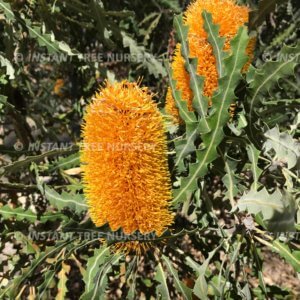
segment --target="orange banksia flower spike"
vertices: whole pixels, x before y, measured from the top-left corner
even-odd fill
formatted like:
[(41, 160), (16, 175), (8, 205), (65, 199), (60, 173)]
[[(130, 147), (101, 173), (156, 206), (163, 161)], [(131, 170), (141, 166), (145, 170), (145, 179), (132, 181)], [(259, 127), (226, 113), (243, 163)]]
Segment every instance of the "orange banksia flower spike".
[[(171, 184), (167, 159), (167, 144), (163, 119), (152, 99), (153, 96), (147, 88), (139, 86), (139, 83), (130, 83), (126, 80), (115, 84), (108, 83), (97, 92), (87, 109), (82, 130), (83, 144), (81, 151), (81, 156), (84, 186), (91, 218), (97, 227), (108, 223), (113, 231), (120, 229), (126, 234), (131, 234), (138, 231), (142, 234), (154, 232), (158, 235), (162, 234), (173, 221), (173, 217), (169, 209), (169, 200), (171, 200)], [(135, 245), (136, 241), (127, 245)]]
[[(196, 57), (198, 60), (197, 73), (205, 78), (203, 94), (208, 97), (211, 98), (218, 85), (218, 75), (216, 65), (216, 61), (214, 56), (212, 47), (207, 39), (207, 34), (204, 28), (204, 22), (202, 16), (204, 10), (212, 14), (213, 22), (220, 25), (220, 36), (225, 37), (225, 41), (224, 50), (230, 50), (230, 41), (236, 34), (240, 26), (248, 22), (248, 16), (249, 10), (247, 7), (238, 5), (232, 0), (197, 0), (191, 3), (184, 15), (184, 23), (189, 26), (188, 39), (189, 45), (190, 57)], [(180, 52), (180, 44), (177, 44), (172, 64), (173, 76), (176, 81), (177, 87), (182, 93), (183, 100), (187, 101), (189, 110), (193, 111), (192, 102), (193, 95), (189, 85), (189, 75), (186, 70), (184, 64), (184, 60)], [(175, 102), (169, 88), (166, 99), (166, 112), (174, 117), (175, 122), (181, 122)], [(254, 45), (249, 43), (250, 50), (252, 51)]]

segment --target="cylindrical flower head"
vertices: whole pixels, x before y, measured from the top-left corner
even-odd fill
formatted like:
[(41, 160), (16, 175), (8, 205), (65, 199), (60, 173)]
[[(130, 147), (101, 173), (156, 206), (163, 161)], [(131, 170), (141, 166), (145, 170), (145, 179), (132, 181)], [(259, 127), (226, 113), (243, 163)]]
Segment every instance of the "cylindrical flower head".
[(126, 234), (130, 234), (138, 230), (142, 234), (153, 232), (159, 235), (172, 223), (173, 217), (169, 209), (169, 200), (171, 200), (171, 184), (167, 158), (167, 143), (163, 120), (161, 115), (152, 99), (152, 95), (148, 89), (140, 87), (138, 83), (131, 83), (125, 81), (113, 84), (107, 83), (95, 96), (92, 102), (87, 108), (82, 129), (83, 145), (81, 152), (84, 185), (91, 218), (97, 227), (108, 223), (113, 232), (121, 227)]
[[(207, 34), (204, 28), (204, 21), (201, 14), (205, 10), (212, 14), (213, 22), (220, 25), (220, 36), (225, 37), (225, 41), (224, 50), (230, 50), (230, 41), (236, 34), (240, 26), (244, 25), (248, 20), (248, 8), (244, 6), (239, 6), (232, 0), (197, 0), (190, 5), (185, 13), (184, 18), (185, 24), (189, 26), (188, 38), (190, 54), (190, 57), (195, 57), (198, 59), (197, 74), (205, 77), (203, 94), (208, 97), (211, 98), (218, 85), (218, 76), (216, 64), (216, 60), (214, 56), (212, 47), (207, 39)], [(193, 94), (190, 88), (189, 81), (189, 75), (186, 70), (184, 64), (184, 60), (180, 52), (180, 44), (177, 44), (172, 65), (174, 79), (177, 81), (177, 87), (182, 93), (183, 100), (187, 101), (189, 110), (193, 110), (192, 104)], [(173, 116), (177, 122), (180, 121), (179, 114), (169, 88), (167, 95), (166, 102), (166, 109), (167, 113)], [(253, 42), (251, 46), (253, 47)]]

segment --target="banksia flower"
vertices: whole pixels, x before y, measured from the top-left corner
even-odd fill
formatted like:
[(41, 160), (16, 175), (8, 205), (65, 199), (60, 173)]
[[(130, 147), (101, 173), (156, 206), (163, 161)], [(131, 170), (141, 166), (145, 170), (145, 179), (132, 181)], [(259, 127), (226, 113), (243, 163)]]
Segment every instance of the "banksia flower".
[[(205, 78), (203, 94), (208, 97), (211, 98), (218, 85), (218, 76), (216, 64), (216, 60), (214, 56), (212, 47), (207, 39), (207, 34), (204, 28), (204, 21), (201, 14), (205, 10), (212, 14), (213, 22), (220, 25), (220, 36), (225, 37), (225, 41), (224, 50), (230, 50), (230, 41), (236, 34), (240, 26), (248, 21), (248, 8), (244, 6), (237, 6), (233, 0), (197, 0), (190, 5), (185, 13), (184, 18), (185, 24), (189, 26), (188, 39), (189, 44), (190, 56), (198, 58), (197, 73)], [(182, 93), (183, 100), (187, 101), (189, 111), (193, 111), (192, 102), (193, 94), (189, 85), (189, 75), (185, 69), (184, 60), (180, 52), (180, 44), (177, 44), (172, 65), (174, 79), (177, 81), (177, 87)], [(175, 118), (175, 121), (180, 122), (179, 114), (170, 90), (169, 88), (167, 95), (166, 102), (166, 111)]]
[[(152, 95), (147, 88), (140, 87), (138, 83), (130, 83), (126, 81), (112, 84), (108, 83), (95, 95), (92, 102), (87, 108), (82, 131), (83, 139), (83, 147), (81, 151), (81, 157), (85, 190), (91, 218), (97, 227), (108, 223), (113, 232), (121, 228), (125, 234), (131, 234), (138, 231), (142, 234), (154, 232), (159, 236), (172, 223), (173, 217), (169, 210), (169, 200), (171, 200), (171, 185), (167, 160), (167, 146), (163, 120), (161, 115), (152, 99)], [(129, 246), (137, 243), (129, 242)]]

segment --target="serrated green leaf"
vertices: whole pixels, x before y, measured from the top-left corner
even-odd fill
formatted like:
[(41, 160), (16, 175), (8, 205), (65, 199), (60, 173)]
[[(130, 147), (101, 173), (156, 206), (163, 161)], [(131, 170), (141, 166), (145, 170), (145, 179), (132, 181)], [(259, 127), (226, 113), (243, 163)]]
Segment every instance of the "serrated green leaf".
[(206, 31), (208, 34), (208, 40), (213, 48), (214, 55), (216, 59), (216, 64), (219, 76), (219, 78), (223, 77), (224, 68), (223, 67), (223, 62), (225, 54), (223, 51), (224, 44), (225, 42), (225, 38), (219, 36), (219, 32), (220, 26), (213, 23), (212, 16), (212, 14), (207, 12), (208, 11), (203, 11), (202, 16), (204, 20), (204, 27)]
[(156, 13), (151, 14), (144, 19), (144, 21), (147, 17), (148, 21), (150, 17), (150, 21), (154, 16), (154, 18), (150, 23), (147, 29), (148, 30), (140, 30), (140, 32), (143, 36), (144, 35), (143, 43), (146, 47), (148, 41), (150, 38), (150, 36), (155, 29), (157, 27), (162, 16), (162, 14), (160, 13), (154, 12)]
[(175, 161), (174, 168), (177, 168), (177, 172), (179, 173), (183, 171), (185, 171), (184, 158), (196, 150), (194, 143), (198, 135), (199, 134), (198, 129), (195, 123), (187, 123), (185, 124), (186, 130), (186, 138), (179, 139), (179, 140), (174, 142), (176, 151), (176, 156)]
[(85, 291), (82, 297), (82, 300), (85, 296), (84, 295), (89, 293), (94, 290), (95, 284), (95, 278), (100, 267), (107, 261), (110, 256), (109, 248), (108, 248), (104, 246), (102, 248), (98, 249), (95, 250), (93, 256), (89, 258), (87, 262), (86, 271), (83, 277), (83, 281), (85, 282)]
[(264, 144), (264, 151), (269, 153), (271, 149), (275, 151), (275, 156), (273, 160), (282, 162), (287, 164), (288, 169), (292, 169), (297, 163), (300, 157), (300, 143), (296, 140), (290, 135), (286, 132), (280, 132), (277, 126), (267, 131), (264, 135), (267, 139)]
[(250, 213), (256, 214), (262, 212), (265, 219), (271, 219), (274, 214), (274, 211), (282, 211), (283, 207), (281, 200), (282, 195), (277, 189), (273, 194), (269, 194), (267, 190), (264, 187), (261, 191), (257, 191), (251, 190), (240, 198), (238, 202), (238, 208), (242, 211), (246, 210)]
[(17, 220), (19, 221), (26, 220), (31, 222), (35, 222), (37, 219), (37, 215), (32, 212), (33, 211), (28, 210), (26, 211), (19, 207), (17, 208), (12, 208), (8, 205), (6, 205), (0, 208), (0, 212), (1, 216), (5, 219), (8, 219), (13, 217)]
[(276, 240), (272, 243), (273, 245), (272, 249), (279, 253), (285, 260), (293, 266), (296, 272), (300, 272), (300, 251), (291, 251), (289, 247), (286, 245), (282, 243), (277, 240)]
[(262, 190), (258, 192), (254, 190), (250, 190), (249, 192), (245, 194), (239, 199), (237, 207), (242, 211), (247, 211), (252, 214), (262, 214), (263, 220), (266, 224), (269, 230), (277, 232), (289, 231), (295, 229), (295, 202), (291, 194), (285, 191), (282, 193), (278, 190), (271, 194), (270, 195), (264, 187)]
[(197, 271), (198, 277), (195, 283), (195, 285), (193, 289), (193, 293), (200, 299), (207, 299), (208, 287), (207, 282), (205, 278), (205, 274), (211, 259), (212, 259), (215, 254), (219, 249), (222, 245), (221, 243), (220, 245), (210, 252), (209, 253), (208, 257), (206, 259), (200, 266)]
[(292, 265), (296, 272), (300, 272), (300, 251), (291, 251), (291, 249), (285, 244), (277, 240), (271, 241), (269, 242), (257, 236), (255, 238), (262, 244), (267, 246), (271, 249), (276, 252), (282, 257), (289, 263)]
[(174, 12), (179, 13), (181, 10), (181, 8), (178, 0), (158, 0), (158, 2), (162, 4), (162, 5), (172, 9)]
[(56, 272), (52, 270), (49, 270), (43, 274), (43, 280), (41, 284), (37, 287), (39, 294), (40, 299), (44, 299), (43, 296), (44, 294), (48, 289), (51, 285), (51, 284), (54, 280), (56, 273)]
[(157, 299), (167, 300), (171, 300), (170, 293), (169, 295), (169, 290), (166, 279), (166, 276), (161, 263), (159, 263), (156, 268), (156, 274), (154, 279), (159, 283), (156, 288), (156, 291)]
[[(81, 56), (76, 50), (72, 50), (65, 42), (55, 40), (54, 34), (45, 33), (42, 27), (37, 26), (33, 25), (29, 19), (22, 19), (17, 17), (17, 20), (22, 23), (27, 27), (30, 37), (35, 38), (40, 46), (45, 46), (50, 53), (54, 53), (63, 52), (71, 56), (76, 55), (80, 58)], [(7, 3), (1, 0), (0, 3), (0, 9), (4, 11), (6, 18), (11, 21), (16, 19), (16, 17), (9, 3)]]
[(234, 197), (238, 195), (239, 190), (237, 185), (238, 181), (235, 175), (236, 165), (237, 167), (237, 162), (229, 159), (230, 158), (226, 157), (224, 162), (225, 164), (225, 169), (226, 173), (223, 177), (222, 180), (225, 185), (227, 189), (224, 199), (229, 199), (232, 206), (234, 205), (235, 201)]
[(63, 52), (70, 56), (71, 56), (79, 55), (79, 59), (81, 57), (79, 53), (77, 51), (73, 51), (65, 42), (61, 41), (57, 41), (53, 33), (44, 33), (42, 27), (32, 25), (30, 21), (27, 19), (24, 20), (25, 24), (28, 30), (30, 37), (31, 37), (37, 40), (38, 44), (41, 46), (45, 46), (50, 54), (55, 53)]
[(110, 48), (114, 47), (114, 44), (110, 37), (110, 34), (108, 34), (108, 30), (109, 28), (107, 20), (105, 14), (105, 10), (103, 6), (103, 2), (101, 0), (99, 1), (92, 0), (89, 5), (91, 8), (90, 12), (92, 17), (93, 16), (96, 23), (96, 28), (100, 38), (106, 46)]
[(259, 190), (258, 189), (260, 185), (258, 180), (262, 172), (262, 171), (258, 166), (258, 161), (260, 153), (261, 152), (257, 149), (255, 147), (253, 144), (249, 144), (248, 146), (247, 144), (247, 151), (248, 157), (251, 163), (251, 167), (253, 178), (253, 182), (251, 186), (251, 189), (255, 190)]
[(3, 172), (0, 174), (3, 175), (7, 173), (12, 173), (18, 171), (23, 168), (31, 164), (29, 163), (42, 161), (45, 157), (54, 157), (54, 156), (70, 154), (76, 152), (78, 152), (79, 147), (78, 146), (74, 146), (66, 149), (54, 149), (50, 151), (34, 156), (28, 156), (24, 159), (22, 160), (16, 161), (8, 165), (3, 167)]
[(177, 290), (184, 298), (185, 299), (192, 299), (192, 291), (180, 281), (179, 277), (177, 272), (172, 265), (171, 261), (166, 256), (162, 255), (162, 258), (169, 272), (172, 276), (173, 277), (175, 286)]
[[(15, 299), (19, 292), (19, 288), (22, 284), (25, 281), (31, 276), (38, 266), (40, 266), (43, 261), (54, 254), (58, 252), (63, 248), (67, 246), (73, 239), (65, 241), (61, 242), (60, 242), (55, 245), (55, 247), (47, 247), (45, 251), (41, 253), (39, 253), (37, 257), (33, 260), (31, 261), (30, 266), (24, 269), (20, 275), (14, 278), (14, 279), (3, 293), (12, 299)], [(0, 294), (0, 297), (3, 297), (3, 294)]]
[(83, 277), (85, 284), (85, 291), (83, 295), (82, 295), (80, 299), (84, 300), (105, 299), (105, 291), (107, 283), (107, 275), (111, 270), (113, 265), (115, 265), (120, 259), (123, 256), (119, 254), (110, 254), (109, 248), (105, 246), (94, 251), (94, 255), (88, 259), (86, 270), (86, 272)]
[(59, 219), (63, 219), (66, 217), (60, 213), (47, 213), (41, 216), (36, 215), (36, 214), (29, 210), (25, 210), (20, 207), (15, 208), (11, 208), (8, 204), (4, 206), (0, 207), (0, 213), (2, 218), (7, 219), (14, 218), (18, 221), (21, 221), (26, 220), (33, 223), (34, 222), (39, 220), (39, 221), (43, 223), (49, 221), (54, 221)]
[(79, 153), (75, 153), (66, 157), (61, 157), (56, 161), (58, 162), (52, 163), (52, 164), (49, 169), (50, 173), (51, 172), (57, 169), (61, 169), (63, 170), (71, 168), (80, 165), (80, 157)]
[(108, 282), (108, 274), (112, 271), (112, 267), (118, 263), (122, 256), (121, 254), (114, 254), (110, 261), (106, 263), (104, 269), (99, 271), (98, 279), (96, 283), (95, 288), (92, 294), (90, 299), (93, 300), (97, 299), (97, 298), (101, 300), (107, 300), (107, 295), (106, 297), (105, 292)]
[(88, 209), (88, 205), (85, 202), (85, 200), (84, 195), (80, 194), (66, 193), (68, 192), (63, 191), (62, 194), (57, 193), (56, 191), (45, 184), (43, 183), (39, 177), (38, 170), (36, 165), (34, 165), (34, 168), (36, 175), (37, 186), (40, 191), (46, 198), (50, 203), (53, 206), (59, 210), (61, 210), (65, 208), (68, 208), (75, 211), (75, 212), (80, 213)]
[(78, 194), (73, 194), (65, 192), (61, 194), (57, 193), (54, 189), (52, 189), (46, 185), (44, 187), (44, 194), (48, 201), (49, 200), (50, 204), (60, 210), (67, 208), (74, 210), (79, 213), (83, 211), (87, 210), (88, 207), (85, 201), (84, 195)]
[(10, 21), (14, 21), (15, 20), (15, 16), (13, 10), (12, 12), (11, 6), (10, 4), (1, 0), (0, 1), (0, 8), (4, 13), (6, 18)]

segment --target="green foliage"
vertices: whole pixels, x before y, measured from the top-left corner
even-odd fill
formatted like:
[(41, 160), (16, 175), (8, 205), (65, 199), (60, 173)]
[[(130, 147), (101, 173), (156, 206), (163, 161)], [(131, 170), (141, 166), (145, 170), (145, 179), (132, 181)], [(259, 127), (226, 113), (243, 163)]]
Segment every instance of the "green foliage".
[(74, 154), (72, 154), (66, 157), (61, 157), (49, 167), (50, 171), (53, 171), (57, 169), (61, 169), (64, 170), (69, 169), (76, 166), (79, 166), (80, 162), (79, 152)]
[(255, 148), (254, 145), (250, 144), (247, 147), (247, 152), (249, 160), (251, 163), (251, 167), (253, 178), (253, 182), (251, 188), (256, 191), (258, 190), (259, 184), (259, 178), (262, 172), (262, 170), (258, 167), (258, 163), (260, 152), (260, 151)]
[(141, 63), (147, 68), (149, 73), (154, 75), (156, 79), (160, 76), (164, 76), (167, 74), (166, 73), (162, 64), (151, 54), (146, 51), (145, 50), (144, 46), (138, 46), (135, 40), (134, 40), (123, 32), (122, 34), (123, 38), (123, 44), (125, 48), (129, 48), (130, 49), (130, 53), (132, 57), (136, 59), (137, 63)]
[(163, 299), (170, 300), (171, 298), (169, 294), (169, 289), (167, 283), (167, 279), (161, 263), (159, 263), (156, 268), (156, 274), (155, 279), (159, 284), (156, 289), (157, 291), (157, 297)]
[[(300, 271), (299, 232), (300, 228), (299, 167), (300, 146), (299, 77), (299, 45), (297, 35), (299, 22), (296, 1), (260, 1), (256, 8), (253, 1), (243, 0), (237, 2), (251, 5), (249, 36), (257, 35), (255, 58), (248, 70), (242, 70), (247, 60), (245, 52), (249, 39), (246, 27), (241, 27), (236, 36), (231, 39), (231, 51), (224, 52), (224, 38), (220, 36), (220, 25), (214, 23), (210, 12), (203, 12), (204, 29), (215, 56), (218, 75), (218, 88), (210, 100), (202, 94), (205, 79), (197, 74), (197, 59), (190, 56), (187, 27), (181, 14), (187, 2), (174, 0), (86, 1), (0, 1), (0, 120), (1, 182), (0, 221), (1, 235), (0, 250), (1, 266), (0, 299), (194, 299), (299, 299), (298, 285), (294, 283)], [(175, 216), (173, 225), (160, 236), (144, 235), (138, 243), (150, 249), (141, 254), (116, 252), (121, 243), (137, 239), (137, 233), (127, 236), (121, 230), (113, 231), (106, 225), (98, 228), (91, 222), (83, 189), (80, 165), (80, 128), (85, 107), (104, 80), (139, 79), (156, 94), (155, 99), (163, 110), (165, 91), (170, 88), (183, 123), (175, 127), (166, 116), (169, 141), (169, 162), (173, 187), (172, 209)], [(161, 61), (173, 52), (176, 42), (181, 43), (181, 51), (193, 95), (193, 111), (190, 111), (173, 75), (172, 65)], [(277, 271), (282, 279), (289, 276), (291, 282), (275, 281)], [(233, 103), (235, 107), (232, 117), (229, 112)], [(116, 54), (117, 58), (110, 60), (110, 54)], [(102, 58), (91, 59), (100, 53)], [(55, 147), (43, 148), (46, 143)]]
[(239, 200), (238, 205), (239, 210), (248, 212), (254, 214), (262, 213), (263, 220), (267, 225), (271, 231), (293, 231), (295, 228), (294, 220), (295, 212), (295, 201), (291, 195), (286, 192), (283, 194), (277, 190), (273, 193), (269, 194), (265, 188), (258, 192), (253, 190), (251, 190), (246, 194), (242, 196)]
[(237, 162), (234, 161), (229, 159), (226, 159), (224, 163), (225, 163), (225, 169), (226, 173), (223, 177), (222, 180), (224, 184), (226, 187), (227, 191), (225, 194), (224, 200), (229, 198), (231, 205), (234, 205), (234, 198), (238, 195), (239, 191), (238, 186), (238, 179), (237, 179), (235, 174)]
[(294, 168), (299, 160), (300, 154), (300, 143), (295, 140), (287, 132), (281, 133), (280, 132), (277, 126), (267, 131), (264, 134), (267, 139), (264, 145), (264, 151), (268, 153), (272, 150), (275, 152), (274, 159), (276, 161), (287, 164), (288, 169)]
[(218, 249), (217, 247), (216, 249), (215, 249), (209, 253), (209, 255), (202, 265), (196, 268), (198, 277), (195, 283), (194, 289), (193, 291), (195, 295), (201, 299), (207, 299), (208, 289), (207, 280), (206, 282), (205, 276), (208, 265), (210, 261), (215, 254)]
[(45, 152), (39, 155), (33, 156), (27, 156), (25, 159), (14, 162), (4, 167), (2, 171), (2, 174), (16, 172), (23, 168), (24, 168), (28, 167), (31, 163), (36, 162), (38, 162), (42, 160), (46, 157), (50, 158), (50, 157), (72, 153), (79, 149), (77, 148), (79, 147), (72, 147), (69, 149), (56, 149)]
[(250, 17), (249, 28), (251, 29), (255, 29), (264, 22), (265, 19), (268, 14), (269, 14), (275, 9), (276, 5), (282, 3), (286, 1), (287, 0), (260, 0), (259, 3), (258, 7), (257, 9), (250, 12)]
[(176, 271), (172, 265), (171, 261), (165, 256), (163, 254), (162, 258), (165, 263), (167, 268), (174, 280), (174, 282), (175, 286), (178, 291), (184, 298), (185, 299), (191, 299), (192, 295), (192, 291), (182, 283), (179, 279), (177, 271)]
[(44, 193), (45, 197), (49, 200), (50, 204), (57, 208), (61, 210), (62, 209), (66, 207), (70, 208), (68, 209), (73, 209), (77, 212), (81, 212), (83, 210), (87, 210), (87, 206), (84, 202), (83, 196), (78, 194), (77, 195), (73, 195), (66, 193), (59, 194), (52, 189), (45, 185), (44, 189)]
[(107, 273), (109, 273), (113, 265), (117, 263), (120, 258), (120, 255), (111, 255), (108, 247), (104, 247), (94, 251), (94, 255), (90, 258), (87, 263), (87, 267), (85, 271), (85, 274), (83, 278), (86, 286), (85, 292), (80, 299), (95, 299), (104, 298), (105, 291), (107, 283)]
[(298, 62), (300, 45), (299, 44), (295, 47), (284, 46), (281, 51), (278, 52), (277, 59), (276, 61), (268, 61), (259, 68), (250, 72), (250, 77), (248, 81), (250, 84), (248, 91), (247, 104), (249, 110), (248, 119), (248, 124), (249, 136), (257, 145), (257, 138), (253, 127), (257, 117), (255, 110), (255, 108), (263, 98), (269, 97), (269, 93), (274, 86), (274, 85), (278, 84), (278, 80), (280, 79), (294, 74), (294, 69)]
[[(173, 185), (174, 197), (172, 204), (177, 207), (183, 203), (182, 213), (193, 218), (193, 222), (201, 224), (203, 216), (200, 211), (207, 210), (212, 219), (212, 224), (218, 220), (214, 212), (215, 207), (227, 205), (232, 208), (231, 217), (242, 222), (247, 236), (242, 236), (241, 241), (248, 240), (247, 233), (253, 234), (261, 244), (277, 252), (297, 269), (297, 262), (286, 235), (295, 232), (297, 225), (295, 218), (298, 210), (299, 184), (299, 136), (298, 125), (291, 125), (289, 131), (282, 114), (283, 110), (290, 115), (294, 124), (298, 124), (297, 119), (299, 107), (291, 105), (298, 99), (279, 99), (278, 86), (283, 78), (294, 79), (299, 55), (298, 46), (285, 46), (274, 54), (274, 61), (259, 62), (257, 67), (251, 66), (243, 77), (240, 70), (246, 61), (244, 53), (248, 40), (245, 32), (240, 30), (238, 35), (231, 43), (231, 52), (226, 54), (223, 50), (224, 40), (219, 37), (219, 27), (212, 23), (211, 15), (204, 11), (203, 16), (209, 41), (214, 51), (219, 78), (219, 86), (212, 99), (212, 107), (203, 113), (195, 103), (203, 103), (202, 90), (204, 80), (195, 73), (197, 60), (189, 58), (187, 38), (188, 29), (179, 17), (175, 23), (178, 39), (181, 44), (181, 54), (185, 61), (185, 67), (190, 76), (190, 87), (194, 94), (193, 104), (196, 117), (196, 121), (180, 96), (181, 91), (176, 89), (176, 82), (170, 77), (170, 87), (184, 125), (179, 127), (177, 136), (173, 137), (176, 155), (174, 159), (176, 181)], [(198, 278), (195, 282), (193, 293), (200, 299), (205, 299), (212, 295), (220, 297), (226, 292), (230, 299), (235, 298), (234, 293), (229, 292), (228, 281), (229, 268), (221, 264), (217, 285), (208, 274), (192, 261), (186, 263), (198, 272)], [(208, 176), (216, 173), (222, 176), (225, 191), (209, 195), (206, 190), (211, 189), (207, 180)], [(262, 295), (269, 295), (273, 293), (265, 283), (259, 256), (255, 249), (253, 256)], [(232, 258), (231, 263), (240, 259), (240, 248), (243, 242), (233, 242), (233, 244), (223, 245), (225, 252)], [(252, 25), (257, 26), (269, 9), (275, 8), (263, 1), (262, 7)], [(238, 100), (238, 112), (231, 121), (227, 112), (234, 100)], [(250, 295), (249, 285), (237, 287), (236, 292), (240, 295)], [(270, 242), (266, 242), (268, 234), (257, 229), (258, 225), (276, 235)], [(281, 125), (269, 130), (269, 125), (278, 121), (281, 113)], [(289, 82), (289, 92), (292, 86), (297, 94), (298, 88)], [(298, 232), (291, 238), (297, 243)], [(219, 234), (224, 237), (225, 233), (221, 228)], [(203, 128), (203, 118), (208, 126)], [(283, 104), (276, 110), (278, 103)], [(273, 245), (281, 245), (278, 249)], [(171, 69), (168, 77), (172, 76)], [(199, 194), (202, 201), (198, 200)], [(228, 238), (235, 236), (230, 234)]]
[(4, 219), (8, 219), (13, 218), (18, 221), (22, 221), (25, 220), (34, 223), (35, 221), (39, 221), (43, 223), (49, 221), (54, 221), (58, 219), (63, 219), (65, 218), (63, 214), (59, 213), (50, 213), (39, 216), (31, 211), (29, 210), (25, 210), (19, 207), (17, 208), (13, 208), (7, 205), (6, 205), (0, 208), (0, 210), (1, 215)]
[(40, 46), (45, 46), (50, 54), (52, 53), (63, 52), (67, 53), (69, 55), (75, 55), (70, 48), (65, 42), (60, 41), (56, 41), (53, 32), (52, 34), (44, 32), (45, 27), (43, 23), (41, 27), (32, 25), (30, 20), (21, 18), (16, 18), (13, 11), (8, 3), (1, 1), (0, 6), (3, 10), (6, 16), (9, 20), (18, 21), (27, 28), (30, 37), (36, 40)]
[(213, 105), (211, 114), (207, 117), (205, 123), (209, 124), (204, 130), (201, 121), (199, 123), (200, 128), (203, 130), (201, 136), (203, 142), (202, 149), (196, 151), (197, 163), (190, 164), (189, 169), (189, 176), (181, 178), (180, 188), (174, 191), (174, 200), (171, 202), (175, 205), (181, 202), (184, 202), (186, 194), (194, 192), (197, 188), (197, 180), (201, 177), (205, 175), (208, 169), (208, 164), (214, 161), (218, 157), (216, 148), (221, 142), (224, 136), (223, 127), (229, 119), (229, 115), (224, 114), (229, 108), (235, 97), (234, 93), (234, 89), (241, 77), (240, 72), (246, 61), (245, 51), (248, 40), (245, 28), (241, 28), (236, 38), (232, 40), (231, 46), (232, 48), (231, 55), (224, 59), (224, 64), (225, 68), (224, 73), (225, 75), (219, 79), (219, 86), (218, 91), (213, 97), (212, 101)]

